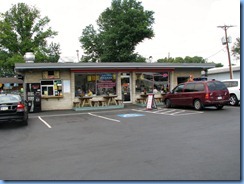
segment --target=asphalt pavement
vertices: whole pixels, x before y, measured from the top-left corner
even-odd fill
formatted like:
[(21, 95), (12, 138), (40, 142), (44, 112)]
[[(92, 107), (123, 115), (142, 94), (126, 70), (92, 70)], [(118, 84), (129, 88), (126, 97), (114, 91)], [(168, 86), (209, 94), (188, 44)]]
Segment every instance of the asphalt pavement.
[(221, 111), (211, 108), (201, 111), (196, 111), (191, 108), (161, 108), (150, 110), (130, 104), (126, 104), (124, 109), (85, 112), (69, 110), (59, 111), (50, 111), (30, 114), (29, 124), (27, 127), (6, 125), (0, 127), (0, 178), (4, 180), (54, 180), (105, 181), (239, 181), (241, 177), (240, 116), (240, 107), (225, 106)]

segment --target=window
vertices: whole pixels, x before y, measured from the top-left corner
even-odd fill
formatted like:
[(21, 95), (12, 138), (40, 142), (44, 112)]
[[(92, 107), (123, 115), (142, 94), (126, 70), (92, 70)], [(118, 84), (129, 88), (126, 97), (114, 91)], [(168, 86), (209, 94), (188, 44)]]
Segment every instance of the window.
[(196, 83), (195, 86), (195, 91), (204, 91), (204, 84), (202, 83)]
[(214, 81), (212, 82), (208, 82), (207, 84), (210, 91), (219, 90), (226, 90), (227, 88), (222, 82)]
[(227, 87), (237, 87), (238, 86), (238, 82), (236, 81), (225, 81), (223, 82), (226, 86)]
[(93, 73), (87, 74), (81, 73), (83, 74), (75, 74), (75, 89), (76, 91), (79, 87), (82, 91), (82, 93), (87, 93), (89, 89), (91, 90), (94, 95), (105, 95), (109, 93), (112, 94), (116, 94), (116, 81), (117, 77), (116, 73)]
[(194, 90), (195, 84), (193, 83), (190, 83), (186, 84), (186, 86), (184, 92), (194, 92), (195, 88)]
[(178, 86), (174, 89), (174, 93), (178, 93), (183, 91), (184, 85), (185, 84), (182, 84)]
[(168, 89), (169, 83), (168, 78), (169, 80), (169, 76), (168, 72), (163, 72), (155, 73), (145, 72), (143, 73), (136, 73), (137, 78), (136, 81), (136, 93), (140, 93), (145, 91), (149, 93), (152, 93), (153, 91), (153, 89), (158, 89), (156, 90), (160, 91), (164, 85), (165, 90), (166, 89)]
[(41, 81), (41, 94), (44, 96), (62, 96), (62, 81), (60, 80), (51, 80), (49, 81)]

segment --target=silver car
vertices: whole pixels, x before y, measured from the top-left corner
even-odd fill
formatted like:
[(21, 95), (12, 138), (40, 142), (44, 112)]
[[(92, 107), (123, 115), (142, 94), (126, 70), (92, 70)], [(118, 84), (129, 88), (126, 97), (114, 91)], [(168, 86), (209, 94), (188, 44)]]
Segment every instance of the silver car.
[(223, 80), (221, 81), (225, 84), (229, 91), (230, 95), (230, 105), (231, 105), (235, 106), (239, 104), (241, 98), (240, 97), (240, 79), (226, 79), (228, 80)]

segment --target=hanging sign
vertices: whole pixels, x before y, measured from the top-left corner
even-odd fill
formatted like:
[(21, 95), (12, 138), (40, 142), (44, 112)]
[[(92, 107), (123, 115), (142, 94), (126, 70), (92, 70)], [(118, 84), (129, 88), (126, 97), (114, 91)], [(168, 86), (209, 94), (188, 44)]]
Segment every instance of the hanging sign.
[(149, 110), (154, 109), (152, 108), (157, 109), (157, 106), (154, 98), (154, 94), (148, 94), (147, 102), (146, 109)]

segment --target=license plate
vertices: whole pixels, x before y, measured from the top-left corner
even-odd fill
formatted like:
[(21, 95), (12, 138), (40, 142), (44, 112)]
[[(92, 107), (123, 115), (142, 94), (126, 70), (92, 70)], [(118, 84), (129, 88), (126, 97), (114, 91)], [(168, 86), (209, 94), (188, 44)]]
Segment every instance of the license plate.
[(1, 111), (9, 110), (8, 109), (8, 107), (1, 107)]
[(222, 98), (221, 96), (216, 98), (219, 100), (223, 99)]

